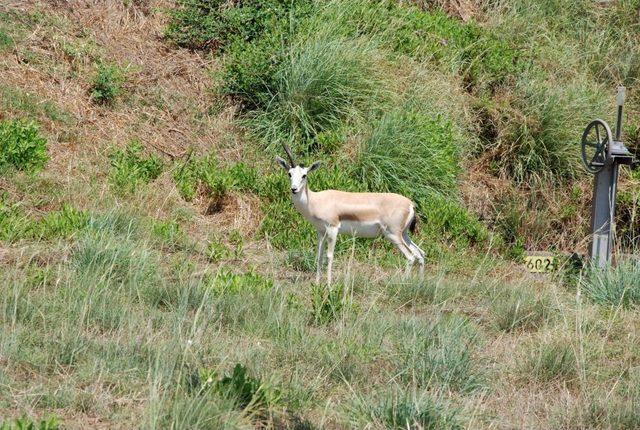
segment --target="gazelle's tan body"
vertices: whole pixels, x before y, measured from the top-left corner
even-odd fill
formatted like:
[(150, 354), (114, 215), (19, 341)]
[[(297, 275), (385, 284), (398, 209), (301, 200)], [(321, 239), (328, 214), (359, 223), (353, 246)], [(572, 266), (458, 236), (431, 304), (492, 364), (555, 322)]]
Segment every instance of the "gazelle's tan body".
[(314, 192), (308, 189), (306, 175), (319, 167), (319, 161), (307, 168), (296, 164), (287, 145), (283, 146), (292, 164), (288, 164), (283, 158), (275, 157), (278, 164), (287, 171), (290, 178), (293, 204), (303, 217), (309, 221), (317, 229), (318, 245), (316, 261), (317, 267), (316, 282), (319, 282), (325, 241), (327, 242), (327, 281), (331, 284), (333, 256), (336, 240), (339, 233), (362, 237), (376, 237), (382, 235), (396, 246), (407, 259), (406, 275), (408, 274), (415, 261), (419, 261), (421, 277), (424, 269), (424, 252), (408, 237), (408, 231), (413, 231), (416, 223), (416, 216), (413, 201), (403, 196), (392, 193), (358, 193), (329, 190)]
[(391, 193), (357, 193), (329, 190), (314, 192), (306, 189), (304, 194), (299, 192), (299, 197), (294, 196), (294, 204), (298, 211), (318, 229), (324, 230), (328, 227), (338, 227), (338, 232), (355, 236), (371, 238), (379, 236), (389, 231), (403, 231), (410, 223), (414, 215), (413, 203), (406, 197)]

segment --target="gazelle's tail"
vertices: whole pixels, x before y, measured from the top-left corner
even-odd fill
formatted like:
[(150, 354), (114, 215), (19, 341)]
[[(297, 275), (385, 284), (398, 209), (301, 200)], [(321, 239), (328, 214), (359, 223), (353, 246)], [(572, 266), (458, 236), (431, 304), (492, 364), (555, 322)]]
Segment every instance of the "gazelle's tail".
[(411, 219), (409, 225), (409, 230), (413, 235), (417, 230), (417, 226), (418, 220), (416, 212), (414, 207), (412, 206), (411, 210), (412, 214), (411, 215)]

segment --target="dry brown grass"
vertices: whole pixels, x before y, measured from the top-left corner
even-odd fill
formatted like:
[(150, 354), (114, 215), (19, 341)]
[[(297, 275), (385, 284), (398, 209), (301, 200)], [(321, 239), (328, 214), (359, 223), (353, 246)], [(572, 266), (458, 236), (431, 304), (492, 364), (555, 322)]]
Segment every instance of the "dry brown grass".
[[(64, 122), (52, 120), (43, 114), (38, 118), (49, 140), (50, 160), (43, 175), (73, 196), (73, 204), (79, 207), (108, 207), (112, 202), (102, 205), (108, 192), (108, 186), (95, 184), (91, 197), (76, 184), (92, 183), (92, 177), (105, 178), (108, 168), (106, 156), (111, 147), (125, 146), (132, 138), (136, 138), (150, 151), (160, 154), (168, 161), (184, 157), (188, 150), (200, 155), (212, 151), (224, 162), (236, 161), (244, 157), (232, 125), (233, 109), (229, 108), (215, 114), (208, 112), (215, 101), (211, 93), (211, 72), (217, 68), (216, 60), (207, 55), (168, 46), (162, 35), (166, 18), (162, 12), (172, 4), (166, 1), (133, 2), (131, 6), (124, 6), (123, 2), (77, 1), (55, 2), (54, 7), (48, 2), (18, 1), (3, 7), (14, 13), (39, 15), (40, 23), (28, 31), (13, 50), (0, 55), (0, 68), (3, 72), (3, 84), (37, 96), (43, 102), (50, 102), (60, 111), (69, 115), (71, 119)], [(205, 238), (209, 229), (238, 228), (249, 234), (255, 231), (260, 218), (257, 199), (230, 195), (224, 211), (208, 217), (205, 202), (196, 201), (193, 206), (199, 214), (189, 228), (195, 236)], [(113, 107), (94, 104), (88, 96), (97, 60), (116, 64), (125, 71), (124, 92)], [(147, 193), (136, 206), (154, 207), (155, 216), (162, 218), (176, 205), (189, 205), (181, 201), (171, 182), (170, 176), (164, 174), (157, 185), (170, 193)], [(2, 187), (14, 191), (17, 198), (23, 198), (9, 182)], [(37, 64), (25, 61), (26, 56), (37, 58)], [(20, 112), (0, 114), (14, 116)]]

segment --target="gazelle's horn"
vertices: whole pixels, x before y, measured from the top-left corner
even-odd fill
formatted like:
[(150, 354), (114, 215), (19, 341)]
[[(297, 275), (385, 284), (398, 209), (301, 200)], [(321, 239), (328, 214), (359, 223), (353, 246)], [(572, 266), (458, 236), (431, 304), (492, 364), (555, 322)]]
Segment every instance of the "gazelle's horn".
[(287, 145), (283, 143), (283, 146), (286, 153), (290, 161), (291, 165), (291, 167), (295, 167), (296, 165), (290, 149)]

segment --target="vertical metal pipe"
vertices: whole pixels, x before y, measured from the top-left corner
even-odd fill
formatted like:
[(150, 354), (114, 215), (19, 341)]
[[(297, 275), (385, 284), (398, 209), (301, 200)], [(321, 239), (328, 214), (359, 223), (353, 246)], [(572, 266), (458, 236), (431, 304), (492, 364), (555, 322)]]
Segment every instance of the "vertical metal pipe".
[(617, 107), (617, 114), (615, 136), (615, 140), (620, 141), (622, 129), (622, 122), (623, 106), (625, 99), (625, 86), (618, 86), (617, 91), (616, 103)]

